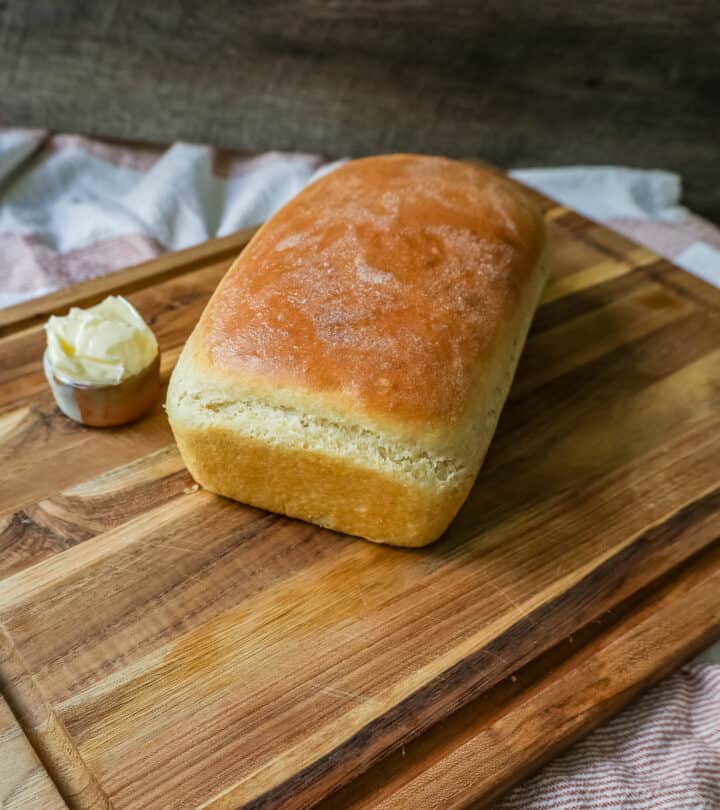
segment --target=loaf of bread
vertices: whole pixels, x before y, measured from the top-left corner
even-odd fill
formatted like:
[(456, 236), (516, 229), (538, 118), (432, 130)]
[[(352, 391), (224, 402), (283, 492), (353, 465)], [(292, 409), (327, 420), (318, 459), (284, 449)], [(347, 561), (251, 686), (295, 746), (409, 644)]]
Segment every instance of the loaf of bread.
[(544, 281), (544, 226), (541, 217), (517, 187), (493, 171), (437, 157), (394, 155), (354, 160), (315, 181), (261, 227), (218, 286), (182, 352), (169, 386), (166, 411), (183, 458), (194, 479), (211, 492), (374, 541), (402, 546), (423, 546), (442, 534), (468, 495), (496, 426)]

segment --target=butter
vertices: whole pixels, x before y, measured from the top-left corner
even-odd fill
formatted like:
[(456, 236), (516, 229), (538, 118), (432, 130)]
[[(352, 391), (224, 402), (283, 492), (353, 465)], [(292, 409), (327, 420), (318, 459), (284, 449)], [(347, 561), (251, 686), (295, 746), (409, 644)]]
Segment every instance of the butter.
[(45, 327), (47, 338), (47, 359), (54, 373), (61, 379), (67, 382), (92, 385), (112, 385), (117, 384), (139, 373), (153, 361), (158, 352), (158, 345), (155, 336), (134, 307), (121, 296), (109, 296), (100, 303), (88, 309), (72, 308), (66, 316), (51, 316)]

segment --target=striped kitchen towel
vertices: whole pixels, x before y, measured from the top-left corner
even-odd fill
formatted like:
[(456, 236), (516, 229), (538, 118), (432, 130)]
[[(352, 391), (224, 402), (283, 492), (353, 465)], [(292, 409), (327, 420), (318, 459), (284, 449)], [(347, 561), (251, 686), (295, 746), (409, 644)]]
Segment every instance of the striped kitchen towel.
[(641, 810), (713, 810), (720, 807), (720, 667), (691, 663), (666, 679), (614, 719), (598, 729), (516, 788), (497, 805), (496, 810), (624, 810), (630, 808)]

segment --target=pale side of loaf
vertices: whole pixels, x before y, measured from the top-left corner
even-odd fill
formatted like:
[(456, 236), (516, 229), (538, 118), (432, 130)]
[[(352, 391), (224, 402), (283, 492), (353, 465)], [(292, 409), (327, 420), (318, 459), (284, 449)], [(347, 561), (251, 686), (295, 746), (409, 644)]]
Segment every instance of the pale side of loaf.
[(393, 155), (352, 161), (310, 185), (262, 227), (222, 280), (183, 350), (169, 386), (166, 408), (180, 451), (193, 477), (206, 489), (240, 501), (382, 543), (422, 547), (442, 534), (468, 495), (490, 443), (544, 282), (544, 227), (540, 215), (513, 184), (489, 170), (440, 158), (411, 155)]

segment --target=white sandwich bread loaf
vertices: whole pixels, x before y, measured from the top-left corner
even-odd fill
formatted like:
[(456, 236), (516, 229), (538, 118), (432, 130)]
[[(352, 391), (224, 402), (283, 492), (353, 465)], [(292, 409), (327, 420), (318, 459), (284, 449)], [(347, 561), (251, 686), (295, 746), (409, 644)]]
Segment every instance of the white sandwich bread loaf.
[(166, 408), (180, 451), (193, 477), (206, 489), (243, 502), (382, 543), (404, 546), (424, 546), (443, 533), (468, 495), (492, 437), (546, 277), (544, 224), (539, 213), (515, 185), (492, 170), (441, 158), (413, 155), (392, 155), (351, 161), (310, 185), (263, 225), (223, 278), (188, 341), (170, 380)]

